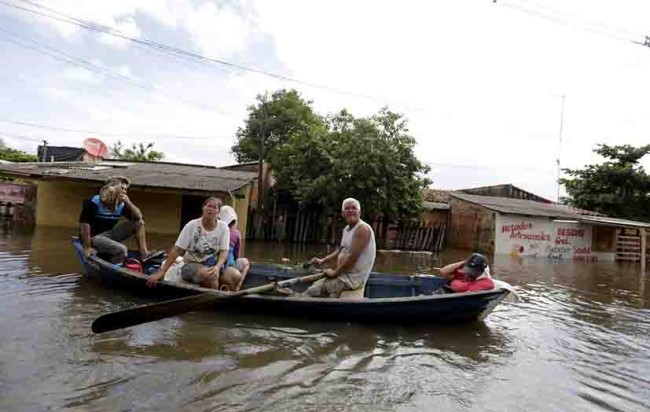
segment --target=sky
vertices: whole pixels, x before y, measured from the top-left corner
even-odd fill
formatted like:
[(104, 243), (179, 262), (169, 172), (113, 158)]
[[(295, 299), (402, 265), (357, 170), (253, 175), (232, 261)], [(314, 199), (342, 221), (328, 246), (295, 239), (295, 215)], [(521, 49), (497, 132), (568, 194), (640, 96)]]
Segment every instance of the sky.
[[(417, 144), (415, 152), (419, 159), (430, 166), (434, 189), (457, 189), (509, 183), (553, 200), (557, 197), (557, 157), (562, 167), (577, 168), (603, 160), (591, 152), (598, 143), (642, 145), (650, 143), (650, 48), (642, 44), (650, 33), (650, 3), (646, 0), (578, 0), (350, 1), (326, 0), (301, 1), (127, 0), (98, 1), (48, 0), (0, 0), (0, 138), (10, 146), (35, 154), (38, 142), (79, 147), (87, 137), (99, 138), (109, 146), (119, 140), (126, 144), (155, 141), (155, 148), (164, 152), (168, 161), (217, 165), (235, 164), (230, 149), (256, 95), (282, 88), (296, 88), (322, 115), (346, 108), (357, 116), (370, 116), (384, 106), (404, 114)], [(171, 56), (158, 49), (61, 21), (74, 17), (115, 29), (132, 38), (151, 41), (227, 63), (220, 64)], [(650, 170), (649, 155), (641, 163)]]

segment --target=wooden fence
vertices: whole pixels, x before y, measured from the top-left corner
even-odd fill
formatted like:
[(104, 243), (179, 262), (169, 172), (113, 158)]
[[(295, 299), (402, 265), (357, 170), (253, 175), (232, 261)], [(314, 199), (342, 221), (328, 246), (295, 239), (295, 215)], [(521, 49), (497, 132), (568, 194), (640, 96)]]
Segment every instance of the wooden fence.
[(402, 221), (398, 226), (396, 234), (396, 238), (391, 244), (390, 239), (385, 246), (395, 249), (406, 250), (429, 251), (435, 252), (441, 250), (443, 246), (445, 237), (446, 227), (446, 223), (425, 223), (418, 221)]
[[(249, 215), (249, 223), (246, 235), (246, 239), (269, 240), (296, 243), (314, 243), (336, 245), (340, 243), (342, 233), (345, 223), (341, 217), (336, 216), (324, 216), (317, 211), (300, 210), (295, 213), (279, 213), (274, 216), (264, 216), (252, 210)], [(430, 251), (435, 252), (441, 250), (444, 244), (447, 227), (446, 223), (427, 223), (415, 220), (388, 221), (382, 218), (377, 218), (368, 222), (373, 229), (377, 243), (380, 248), (423, 251)]]

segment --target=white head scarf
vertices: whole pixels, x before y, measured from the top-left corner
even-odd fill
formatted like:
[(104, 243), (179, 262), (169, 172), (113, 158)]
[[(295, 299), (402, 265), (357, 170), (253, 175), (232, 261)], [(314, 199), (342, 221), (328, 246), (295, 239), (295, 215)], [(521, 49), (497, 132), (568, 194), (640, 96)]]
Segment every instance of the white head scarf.
[(219, 220), (223, 221), (224, 222), (228, 225), (233, 221), (238, 219), (238, 217), (234, 209), (230, 206), (225, 205), (220, 207)]

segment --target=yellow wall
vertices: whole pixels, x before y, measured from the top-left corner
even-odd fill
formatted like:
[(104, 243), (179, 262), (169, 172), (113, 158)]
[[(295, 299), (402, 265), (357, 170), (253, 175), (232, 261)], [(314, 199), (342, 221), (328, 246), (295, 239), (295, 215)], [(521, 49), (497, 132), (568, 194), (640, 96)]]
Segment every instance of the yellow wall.
[[(37, 193), (36, 223), (41, 226), (64, 227), (78, 227), (78, 221), (83, 200), (99, 192), (100, 185), (95, 186), (86, 183), (58, 181), (39, 181)], [(163, 193), (148, 191), (132, 187), (129, 191), (129, 196), (133, 203), (140, 208), (144, 216), (147, 232), (154, 233), (178, 233), (179, 231), (182, 195), (178, 193)]]
[(128, 192), (130, 200), (143, 212), (145, 227), (148, 233), (176, 234), (180, 232), (180, 227), (182, 200), (182, 195), (178, 193), (161, 193), (135, 188), (130, 188)]
[(237, 214), (238, 218), (237, 227), (242, 235), (242, 241), (245, 239), (246, 235), (248, 216), (248, 209), (249, 207), (251, 187), (247, 186), (238, 191), (237, 194), (244, 195), (245, 197), (241, 199), (236, 198), (230, 199), (225, 203), (229, 203), (235, 210)]
[(82, 201), (86, 198), (98, 192), (99, 185), (95, 187), (88, 184), (73, 182), (43, 181), (38, 181), (37, 186), (36, 215), (36, 224), (42, 226), (65, 227), (78, 227), (78, 221), (81, 210)]
[[(83, 200), (99, 192), (100, 186), (88, 183), (64, 181), (38, 181), (37, 188), (36, 224), (40, 226), (63, 227), (78, 228), (78, 220)], [(180, 226), (182, 202), (182, 193), (170, 191), (158, 191), (133, 187), (128, 192), (130, 198), (143, 212), (147, 233), (176, 234), (180, 232)], [(234, 207), (239, 217), (238, 227), (242, 234), (242, 238), (245, 238), (251, 187), (247, 185), (236, 193), (245, 196), (241, 199), (232, 199), (227, 196), (219, 196)]]

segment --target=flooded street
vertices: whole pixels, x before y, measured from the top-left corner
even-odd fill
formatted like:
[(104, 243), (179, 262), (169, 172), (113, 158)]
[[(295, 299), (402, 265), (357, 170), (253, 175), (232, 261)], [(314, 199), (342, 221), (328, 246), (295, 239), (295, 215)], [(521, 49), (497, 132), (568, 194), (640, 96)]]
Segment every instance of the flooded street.
[[(92, 335), (89, 324), (100, 314), (146, 302), (141, 298), (105, 288), (83, 278), (68, 239), (75, 231), (39, 228), (32, 232), (4, 231), (0, 236), (0, 411), (70, 410), (74, 411), (173, 410), (209, 411), (216, 410), (355, 410), (362, 411), (471, 410), (644, 411), (650, 408), (650, 274), (641, 274), (638, 265), (615, 263), (590, 263), (497, 257), (492, 264), (492, 274), (516, 287), (522, 301), (500, 305), (483, 323), (455, 325), (423, 325), (416, 327), (313, 321), (272, 316), (200, 312), (102, 335)], [(446, 250), (441, 256), (380, 254), (377, 261), (377, 270), (410, 273), (432, 273), (430, 268), (462, 259), (467, 252)], [(326, 247), (286, 245), (248, 242), (245, 252), (252, 260), (295, 264), (326, 251)], [(152, 237), (152, 248), (168, 248), (175, 237)]]

